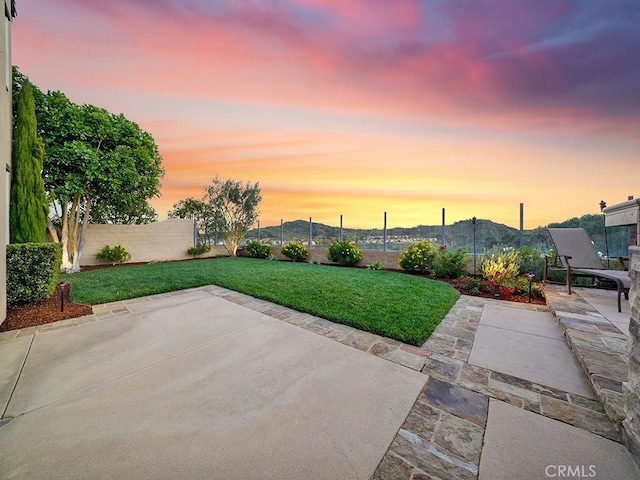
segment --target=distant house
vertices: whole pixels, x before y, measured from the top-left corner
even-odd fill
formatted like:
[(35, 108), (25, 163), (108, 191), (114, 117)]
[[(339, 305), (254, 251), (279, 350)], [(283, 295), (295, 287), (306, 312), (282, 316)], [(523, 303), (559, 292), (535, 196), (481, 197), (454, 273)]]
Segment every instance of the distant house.
[(12, 74), (11, 51), (11, 23), (16, 14), (15, 5), (15, 0), (3, 0), (4, 8), (4, 14), (0, 26), (0, 136), (0, 220), (0, 324), (6, 319), (6, 245), (9, 241), (9, 199), (11, 176), (12, 130)]

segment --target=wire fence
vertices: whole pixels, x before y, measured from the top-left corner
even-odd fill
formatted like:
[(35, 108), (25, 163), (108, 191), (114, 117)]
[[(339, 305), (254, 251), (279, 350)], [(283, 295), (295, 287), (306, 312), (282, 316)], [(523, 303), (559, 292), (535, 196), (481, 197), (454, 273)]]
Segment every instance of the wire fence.
[[(388, 228), (383, 224), (381, 228), (359, 229), (348, 228), (344, 226), (329, 226), (314, 222), (310, 217), (308, 221), (297, 220), (292, 222), (281, 221), (280, 225), (263, 227), (258, 222), (257, 227), (248, 232), (244, 243), (257, 240), (276, 247), (291, 242), (300, 242), (311, 248), (321, 248), (326, 247), (339, 240), (348, 240), (354, 242), (361, 250), (386, 251), (402, 251), (413, 243), (420, 241), (429, 241), (439, 245), (446, 245), (451, 248), (463, 248), (469, 253), (481, 254), (498, 249), (528, 247), (541, 253), (548, 253), (553, 249), (550, 239), (543, 228), (528, 230), (512, 228), (486, 220), (471, 219), (448, 225), (430, 226), (422, 225), (410, 228)], [(633, 232), (626, 226), (604, 228), (604, 222), (601, 230), (588, 232), (598, 253), (604, 258), (628, 257), (628, 249), (629, 239)]]

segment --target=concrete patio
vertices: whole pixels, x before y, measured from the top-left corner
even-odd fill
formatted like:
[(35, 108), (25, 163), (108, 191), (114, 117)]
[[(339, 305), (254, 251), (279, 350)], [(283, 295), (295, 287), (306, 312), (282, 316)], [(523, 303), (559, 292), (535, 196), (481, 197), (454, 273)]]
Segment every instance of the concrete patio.
[[(463, 296), (421, 349), (212, 286), (94, 307), (94, 315), (0, 335), (0, 408), (3, 412), (0, 430), (0, 478), (270, 478), (367, 479), (371, 478), (510, 479), (550, 478), (569, 466), (601, 478), (640, 479), (640, 473), (620, 439), (620, 430), (607, 414), (589, 376), (564, 339), (567, 327), (554, 309)], [(609, 318), (607, 291), (590, 304), (576, 294), (570, 299), (551, 293), (550, 298), (591, 305), (591, 317), (602, 323)], [(610, 323), (609, 334), (621, 339), (624, 335)], [(614, 317), (615, 325), (624, 325), (622, 317)]]

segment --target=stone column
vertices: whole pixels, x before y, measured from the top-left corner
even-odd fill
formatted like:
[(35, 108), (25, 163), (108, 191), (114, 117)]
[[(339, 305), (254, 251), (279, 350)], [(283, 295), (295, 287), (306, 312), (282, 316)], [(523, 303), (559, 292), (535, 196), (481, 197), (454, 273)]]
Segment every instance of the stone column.
[(630, 261), (629, 274), (631, 278), (631, 283), (629, 299), (631, 309), (630, 328), (630, 336), (628, 342), (627, 349), (629, 360), (629, 369), (628, 380), (623, 386), (625, 411), (626, 415), (623, 425), (625, 431), (626, 443), (636, 462), (640, 467), (640, 246), (631, 246), (629, 249)]

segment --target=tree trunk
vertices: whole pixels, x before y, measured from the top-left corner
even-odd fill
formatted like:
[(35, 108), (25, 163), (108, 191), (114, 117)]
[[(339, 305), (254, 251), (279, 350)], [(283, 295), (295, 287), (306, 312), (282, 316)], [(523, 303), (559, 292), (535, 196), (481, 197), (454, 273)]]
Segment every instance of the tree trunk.
[(70, 260), (68, 247), (69, 243), (69, 217), (68, 219), (69, 211), (69, 206), (67, 202), (61, 204), (61, 241), (63, 246), (62, 253), (62, 257), (61, 270), (66, 273), (71, 267), (72, 265)]
[(71, 271), (76, 272), (80, 271), (80, 262), (86, 237), (86, 232), (88, 227), (90, 215), (91, 205), (91, 199), (86, 199), (85, 209), (84, 214), (82, 217), (81, 227), (77, 229), (78, 234), (78, 238), (76, 244), (76, 250), (72, 267)]
[(48, 216), (47, 219), (47, 231), (53, 243), (60, 243), (60, 239), (58, 235), (58, 233), (51, 220)]

